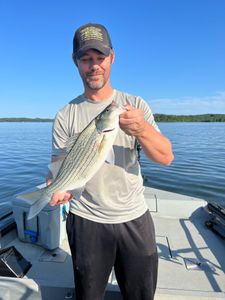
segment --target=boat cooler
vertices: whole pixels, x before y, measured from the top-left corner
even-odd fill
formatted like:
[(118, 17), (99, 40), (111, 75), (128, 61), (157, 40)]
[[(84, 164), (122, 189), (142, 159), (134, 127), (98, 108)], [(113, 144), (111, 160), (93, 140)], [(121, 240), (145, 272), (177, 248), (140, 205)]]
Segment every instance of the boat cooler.
[(21, 241), (36, 244), (41, 246), (47, 249), (52, 250), (60, 246), (62, 242), (66, 237), (66, 218), (68, 211), (68, 204), (51, 206), (48, 203), (38, 215), (31, 219), (27, 221), (27, 216), (29, 211), (30, 205), (29, 200), (23, 200), (15, 198), (12, 202), (13, 206), (13, 212), (17, 227), (18, 237)]

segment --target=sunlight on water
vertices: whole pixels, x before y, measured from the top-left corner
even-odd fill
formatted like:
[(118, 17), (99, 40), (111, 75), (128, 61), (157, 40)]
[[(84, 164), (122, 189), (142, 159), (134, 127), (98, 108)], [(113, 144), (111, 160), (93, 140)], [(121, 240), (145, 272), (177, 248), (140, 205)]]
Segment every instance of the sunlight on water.
[(163, 133), (171, 139), (175, 157), (174, 161), (169, 167), (165, 167), (152, 163), (142, 154), (141, 161), (143, 173), (147, 178), (146, 185), (161, 189), (184, 194), (205, 199), (205, 200), (225, 203), (225, 138), (224, 134), (225, 130), (225, 123), (160, 123), (160, 128)]
[[(171, 139), (175, 155), (175, 159), (171, 166), (167, 167), (161, 166), (146, 159), (143, 153), (141, 155), (141, 164), (143, 173), (146, 179), (145, 184), (152, 187), (202, 198), (211, 201), (225, 203), (225, 123), (158, 123), (162, 132)], [(7, 202), (11, 201), (15, 194), (20, 193), (37, 185), (43, 182), (47, 173), (47, 166), (50, 160), (51, 150), (51, 123), (0, 123), (0, 153), (1, 157), (0, 164), (0, 202)]]
[(32, 188), (44, 181), (47, 173), (47, 166), (50, 160), (51, 144), (51, 123), (0, 123), (0, 146), (1, 144), (0, 153), (1, 157), (0, 164), (0, 202), (9, 202), (15, 194), (22, 192), (28, 188)]

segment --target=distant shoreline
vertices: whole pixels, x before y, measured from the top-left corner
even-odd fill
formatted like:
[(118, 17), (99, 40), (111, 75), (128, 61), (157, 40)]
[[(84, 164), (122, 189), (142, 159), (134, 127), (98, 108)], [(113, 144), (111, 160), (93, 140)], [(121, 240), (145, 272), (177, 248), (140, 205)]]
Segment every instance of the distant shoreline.
[[(225, 122), (225, 114), (212, 114), (192, 115), (174, 115), (158, 114), (154, 114), (154, 115), (156, 122)], [(0, 118), (0, 122), (27, 122), (38, 123), (46, 123), (53, 122), (54, 119), (48, 118), (23, 118), (17, 117), (19, 118)]]
[(47, 118), (0, 118), (0, 122), (27, 122), (38, 123), (42, 123), (53, 122), (53, 119)]
[(192, 115), (174, 115), (158, 114), (154, 114), (155, 120), (158, 122), (225, 122), (225, 114), (210, 114)]

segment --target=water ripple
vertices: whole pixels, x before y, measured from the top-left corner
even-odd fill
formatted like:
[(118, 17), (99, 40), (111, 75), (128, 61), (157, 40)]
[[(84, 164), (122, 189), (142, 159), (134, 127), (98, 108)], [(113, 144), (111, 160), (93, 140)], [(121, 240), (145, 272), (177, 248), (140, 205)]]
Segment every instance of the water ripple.
[(160, 123), (160, 128), (165, 135), (169, 137), (172, 142), (175, 158), (173, 163), (168, 167), (164, 167), (150, 162), (142, 153), (141, 158), (142, 171), (147, 179), (146, 185), (157, 188), (179, 193), (195, 197), (203, 198), (211, 202), (218, 201), (221, 205), (225, 205), (225, 138), (224, 134), (225, 130), (225, 123)]
[[(148, 160), (142, 152), (141, 156), (141, 163), (142, 171), (146, 179), (145, 184), (149, 186), (174, 192), (202, 198), (212, 202), (216, 201), (224, 205), (225, 201), (225, 123), (159, 123), (160, 128), (165, 135), (169, 137), (172, 142), (175, 158), (173, 163), (168, 168), (154, 163)], [(43, 182), (47, 173), (47, 166), (50, 160), (51, 146), (51, 123), (0, 123), (0, 203), (11, 201), (15, 194), (20, 193), (37, 185)]]

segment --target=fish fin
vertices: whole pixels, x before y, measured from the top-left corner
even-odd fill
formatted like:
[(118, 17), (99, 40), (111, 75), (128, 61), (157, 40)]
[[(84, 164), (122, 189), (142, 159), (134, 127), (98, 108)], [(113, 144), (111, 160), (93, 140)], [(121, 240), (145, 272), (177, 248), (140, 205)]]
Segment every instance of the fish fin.
[(28, 220), (34, 217), (49, 203), (50, 199), (50, 197), (46, 194), (44, 189), (42, 189), (37, 191), (21, 194), (16, 197), (16, 198), (28, 201), (32, 204), (31, 205), (28, 213), (27, 220)]
[(19, 199), (25, 200), (30, 203), (31, 202), (35, 202), (39, 199), (40, 199), (41, 196), (43, 192), (42, 190), (38, 190), (36, 191), (30, 192), (17, 195), (16, 198)]
[(106, 163), (114, 165), (115, 163), (115, 154), (112, 146), (109, 152), (105, 161)]
[(79, 133), (77, 134), (76, 134), (73, 136), (69, 137), (69, 138), (66, 143), (66, 152), (69, 152), (78, 138), (78, 136), (81, 134)]
[(43, 183), (35, 187), (38, 189), (41, 189), (46, 187), (47, 186), (46, 182)]
[(50, 197), (45, 193), (42, 193), (40, 198), (33, 204), (31, 206), (29, 210), (28, 217), (27, 215), (27, 220), (31, 219), (37, 215), (50, 201)]
[(63, 162), (65, 158), (66, 157), (62, 157), (62, 158), (56, 161), (55, 161), (48, 165), (48, 167), (52, 174), (53, 178), (54, 179), (55, 179)]

